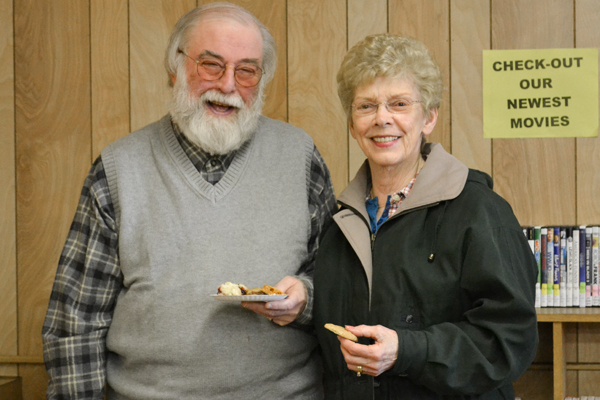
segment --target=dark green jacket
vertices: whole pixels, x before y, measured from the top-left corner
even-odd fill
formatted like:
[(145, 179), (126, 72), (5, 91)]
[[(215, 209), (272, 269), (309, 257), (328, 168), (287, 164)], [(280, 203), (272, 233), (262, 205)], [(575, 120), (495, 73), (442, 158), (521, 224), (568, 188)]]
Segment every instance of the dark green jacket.
[[(515, 399), (512, 383), (528, 368), (536, 353), (538, 338), (534, 300), (537, 269), (533, 254), (509, 204), (492, 191), (492, 180), (487, 174), (469, 169), (438, 145), (427, 145), (428, 158), (411, 191), (395, 215), (383, 224), (375, 237), (371, 237), (365, 203), (368, 167), (364, 166), (339, 198), (341, 209), (321, 242), (315, 268), (314, 321), (324, 358), (326, 399)], [(365, 375), (359, 378), (347, 368), (336, 336), (322, 327), (326, 322), (342, 325), (382, 325), (396, 331), (399, 339), (398, 359), (392, 369), (375, 378)], [(361, 343), (368, 344), (370, 339), (362, 338)]]

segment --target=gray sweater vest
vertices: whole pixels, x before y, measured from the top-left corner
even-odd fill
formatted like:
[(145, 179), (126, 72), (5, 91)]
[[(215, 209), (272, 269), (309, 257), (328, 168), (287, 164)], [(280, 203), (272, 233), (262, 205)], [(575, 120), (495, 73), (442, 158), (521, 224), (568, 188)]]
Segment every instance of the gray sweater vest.
[(166, 117), (112, 144), (101, 153), (117, 217), (120, 262), (124, 280), (107, 337), (109, 399), (244, 399), (262, 398), (285, 399), (321, 399), (320, 371), (315, 338), (299, 329), (279, 326), (235, 303), (220, 302), (210, 297), (222, 282), (231, 281), (254, 287), (276, 283), (286, 275), (295, 275), (306, 258), (310, 223), (308, 211), (307, 182), (314, 142), (303, 131), (281, 122), (262, 117), (256, 134), (239, 151), (224, 177), (214, 186), (204, 181), (178, 143), (171, 126), (170, 117)]

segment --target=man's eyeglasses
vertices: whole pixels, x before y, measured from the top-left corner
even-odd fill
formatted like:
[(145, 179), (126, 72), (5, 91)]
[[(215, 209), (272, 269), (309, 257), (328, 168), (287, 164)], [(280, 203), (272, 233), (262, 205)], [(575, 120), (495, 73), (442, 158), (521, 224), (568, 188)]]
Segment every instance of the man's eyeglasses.
[[(220, 79), (224, 74), (226, 69), (226, 65), (218, 59), (211, 57), (203, 57), (198, 60), (191, 57), (182, 50), (177, 51), (189, 58), (196, 63), (198, 75), (203, 79), (209, 81), (215, 81)], [(234, 70), (234, 76), (237, 83), (244, 87), (251, 87), (255, 86), (260, 82), (263, 72), (261, 68), (256, 65), (249, 63), (243, 63), (236, 66)]]
[(378, 103), (367, 101), (362, 101), (356, 104), (352, 105), (353, 112), (358, 116), (364, 116), (371, 115), (375, 114), (378, 110), (379, 106), (383, 104), (386, 108), (388, 112), (395, 114), (400, 114), (404, 113), (408, 111), (411, 105), (415, 103), (421, 103), (417, 100), (411, 100), (399, 98), (400, 99), (393, 99), (386, 102)]

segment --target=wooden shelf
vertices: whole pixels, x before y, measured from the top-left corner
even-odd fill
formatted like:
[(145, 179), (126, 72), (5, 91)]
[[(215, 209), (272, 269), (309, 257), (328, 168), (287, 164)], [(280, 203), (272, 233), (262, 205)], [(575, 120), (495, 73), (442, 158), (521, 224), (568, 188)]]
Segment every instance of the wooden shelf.
[(0, 355), (0, 364), (44, 364), (44, 360), (42, 356), (29, 356), (7, 355)]
[(537, 313), (538, 322), (600, 322), (600, 308), (595, 307), (593, 308), (540, 308), (536, 309)]
[(0, 399), (7, 400), (22, 400), (22, 383), (20, 377), (4, 377), (0, 376)]
[(584, 364), (570, 363), (567, 365), (565, 357), (564, 334), (564, 323), (591, 323), (600, 322), (600, 308), (537, 308), (537, 315), (538, 322), (545, 323), (552, 323), (553, 345), (553, 386), (554, 400), (563, 400), (566, 396), (566, 370), (596, 370), (600, 369), (598, 364)]

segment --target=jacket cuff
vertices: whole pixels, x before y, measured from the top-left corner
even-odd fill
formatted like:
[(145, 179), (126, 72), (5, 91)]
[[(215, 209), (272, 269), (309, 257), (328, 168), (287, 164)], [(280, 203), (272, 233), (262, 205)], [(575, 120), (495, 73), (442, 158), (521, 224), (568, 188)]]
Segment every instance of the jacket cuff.
[(425, 333), (421, 331), (410, 331), (402, 329), (396, 329), (398, 336), (398, 356), (395, 364), (391, 370), (392, 374), (403, 376), (419, 376), (425, 365), (427, 357), (427, 337)]

